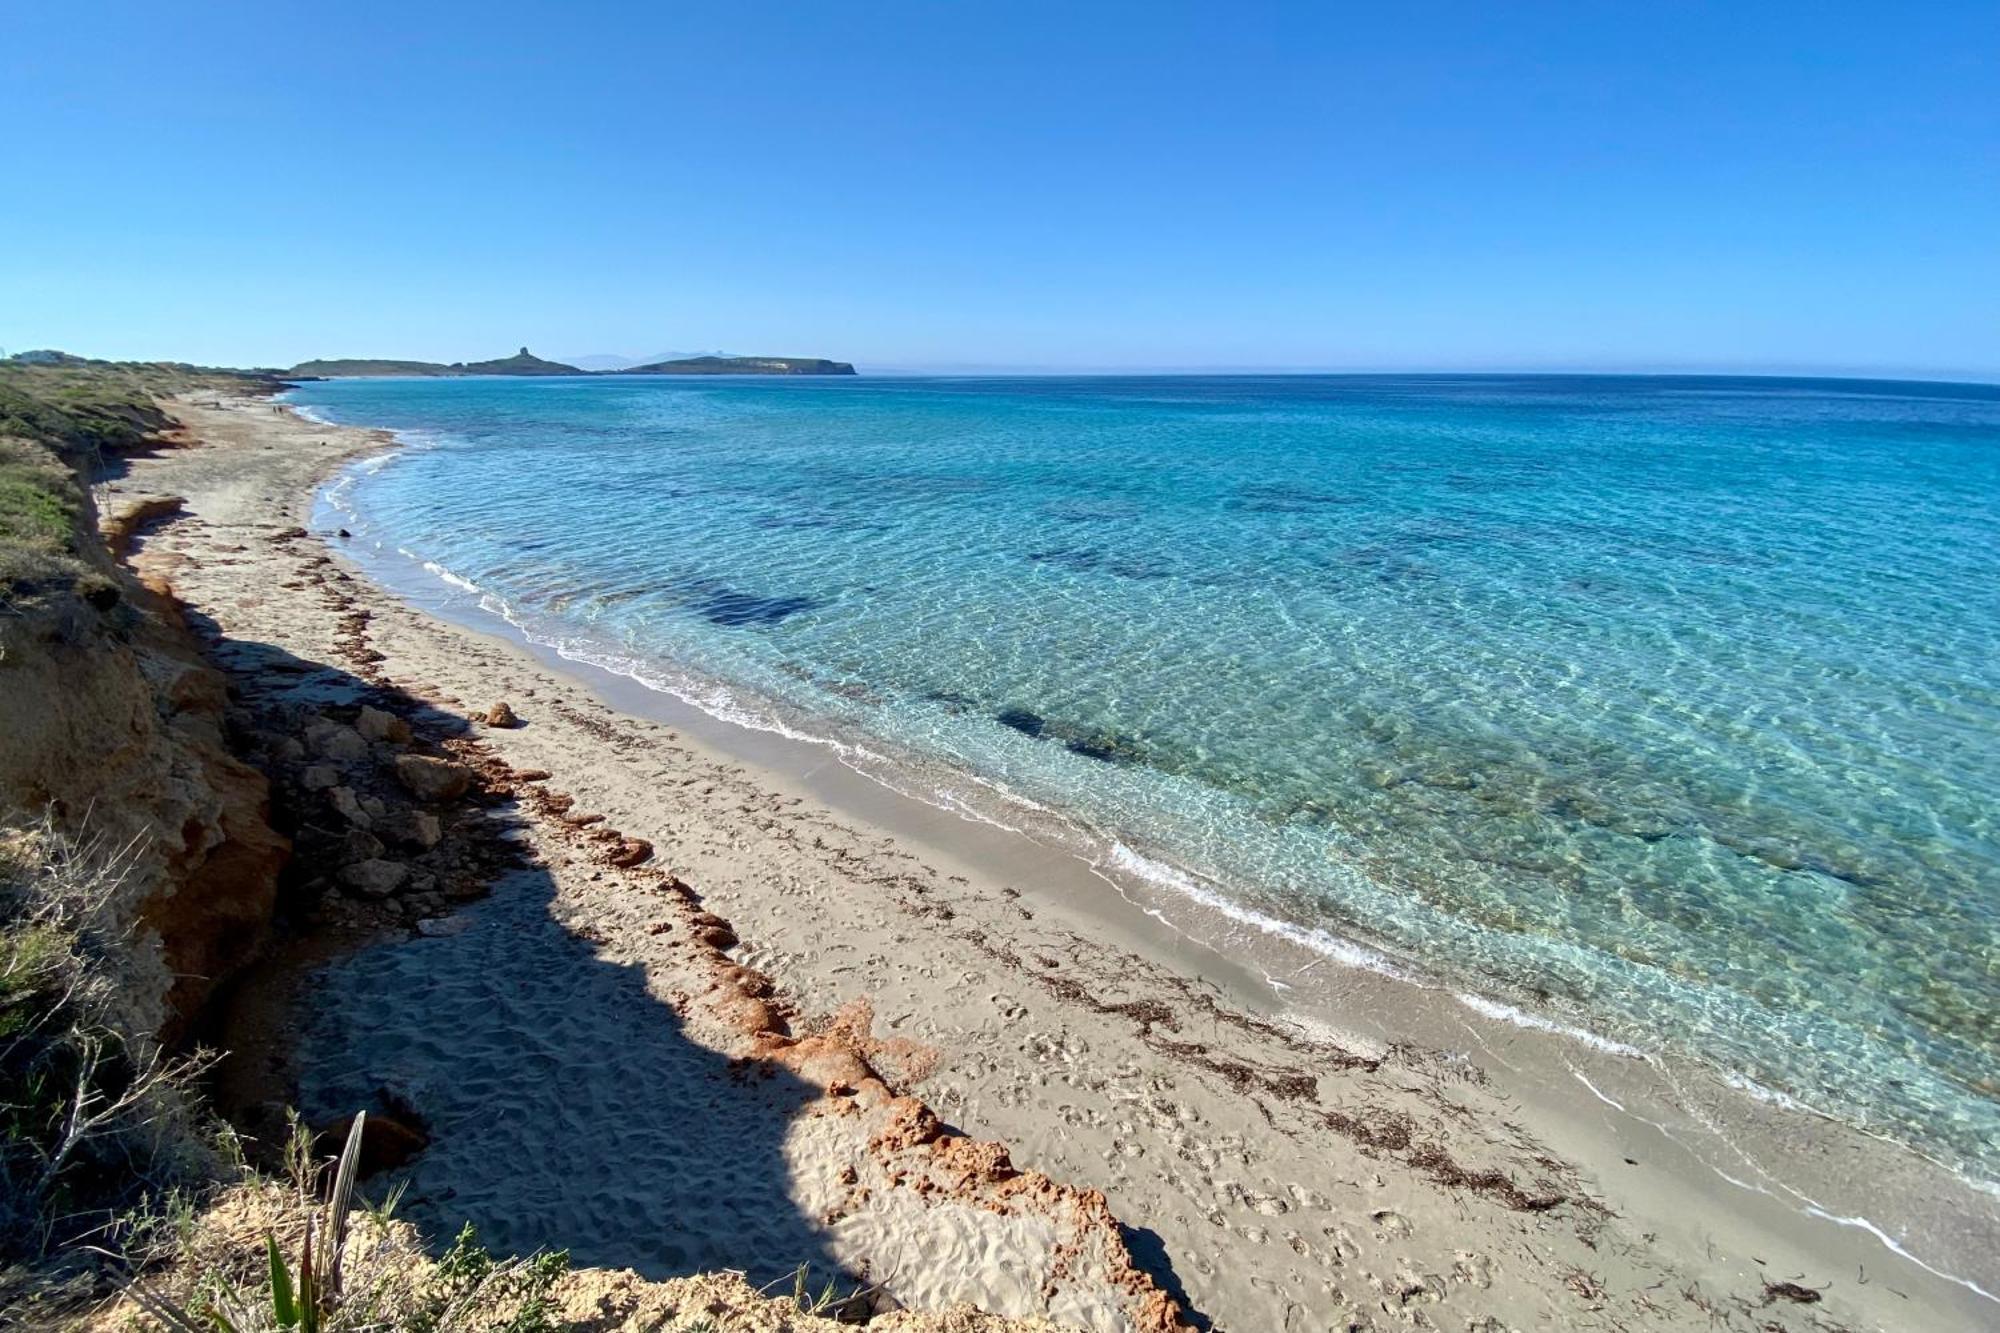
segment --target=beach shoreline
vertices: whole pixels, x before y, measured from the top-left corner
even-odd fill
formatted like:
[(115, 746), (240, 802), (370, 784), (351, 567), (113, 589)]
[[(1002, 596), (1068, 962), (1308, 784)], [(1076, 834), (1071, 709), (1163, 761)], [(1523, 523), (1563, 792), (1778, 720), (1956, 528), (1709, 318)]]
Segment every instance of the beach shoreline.
[[(1294, 1311), (1450, 1312), (1512, 1328), (1544, 1322), (1672, 1327), (1704, 1317), (1703, 1303), (1754, 1309), (1772, 1282), (1825, 1290), (1823, 1310), (1876, 1327), (1967, 1327), (1996, 1313), (1991, 1299), (1995, 1225), (1971, 1186), (1945, 1210), (1963, 1218), (1896, 1250), (1861, 1223), (1866, 1208), (1936, 1199), (1938, 1180), (1900, 1151), (1695, 1082), (1696, 1072), (1588, 1046), (1395, 977), (1272, 953), (1250, 969), (1201, 937), (1229, 944), (1228, 920), (1116, 892), (1072, 856), (895, 793), (805, 741), (749, 731), (611, 672), (563, 659), (439, 584), (437, 595), (336, 536), (326, 550), (357, 578), (388, 673), (412, 690), (479, 706), (506, 697), (529, 725), (482, 735), (514, 765), (552, 770), (577, 799), (643, 837), (738, 927), (741, 959), (824, 1012), (865, 997), (882, 1025), (943, 1053), (918, 1090), (958, 1127), (1011, 1144), (1017, 1161), (1104, 1191), (1120, 1221), (1151, 1233), (1193, 1305), (1225, 1328), (1287, 1327)], [(182, 418), (204, 446), (141, 462), (121, 490), (229, 494), (241, 486), (303, 520), (328, 474), (395, 440), (249, 405), (187, 406)], [(190, 548), (175, 552), (184, 597), (256, 621), (269, 606), (244, 590), (249, 575)], [(310, 458), (286, 457), (303, 424), (327, 440)], [(227, 482), (215, 459), (234, 449)]]

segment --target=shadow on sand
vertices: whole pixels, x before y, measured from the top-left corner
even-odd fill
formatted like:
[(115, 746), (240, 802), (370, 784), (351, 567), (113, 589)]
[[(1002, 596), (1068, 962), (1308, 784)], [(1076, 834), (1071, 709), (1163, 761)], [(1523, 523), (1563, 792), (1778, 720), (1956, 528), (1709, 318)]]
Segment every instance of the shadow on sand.
[[(552, 917), (555, 884), (546, 868), (519, 862), (492, 881), (490, 896), (452, 910), (431, 935), (398, 933), (322, 965), (297, 988), (301, 1047), (293, 1053), (301, 1112), (313, 1123), (385, 1106), (423, 1119), (431, 1145), (405, 1166), (365, 1182), (364, 1196), (380, 1199), (399, 1181), (408, 1184), (399, 1212), (441, 1250), (467, 1222), (496, 1253), (567, 1249), (578, 1266), (629, 1267), (652, 1280), (726, 1268), (745, 1271), (753, 1285), (787, 1282), (806, 1264), (813, 1286), (855, 1280), (834, 1262), (824, 1229), (801, 1210), (786, 1149), (798, 1114), (819, 1092), (783, 1069), (765, 1064), (739, 1065), (688, 1037), (678, 1011), (648, 991), (642, 967), (611, 962)], [(369, 705), (407, 719), (420, 744), (465, 732), (465, 721), (402, 692), (263, 643), (225, 638), (213, 621), (193, 612), (188, 623), (228, 674), (248, 748)], [(318, 859), (328, 824), (340, 825), (317, 793), (303, 791), (280, 760), (271, 763), (280, 822), (300, 832), (299, 851), (281, 894), (280, 917), (301, 915), (303, 885), (331, 869)], [(526, 831), (519, 809), (505, 798), (486, 800), (457, 836), (460, 843), (511, 844)]]

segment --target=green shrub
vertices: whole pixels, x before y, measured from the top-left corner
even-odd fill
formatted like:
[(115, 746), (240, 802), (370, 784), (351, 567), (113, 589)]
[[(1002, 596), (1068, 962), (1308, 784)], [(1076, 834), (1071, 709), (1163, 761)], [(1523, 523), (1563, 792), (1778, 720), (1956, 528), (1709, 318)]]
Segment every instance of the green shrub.
[(47, 454), (15, 440), (0, 440), (0, 545), (20, 547), (43, 553), (66, 553), (73, 550), (74, 526), (80, 504), (74, 477)]

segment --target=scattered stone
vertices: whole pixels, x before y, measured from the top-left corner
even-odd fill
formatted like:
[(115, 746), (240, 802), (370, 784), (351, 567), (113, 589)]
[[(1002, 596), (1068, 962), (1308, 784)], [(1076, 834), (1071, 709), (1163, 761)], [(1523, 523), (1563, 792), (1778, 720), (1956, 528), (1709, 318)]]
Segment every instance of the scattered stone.
[(332, 808), (351, 824), (367, 830), (372, 824), (371, 816), (363, 809), (351, 787), (337, 786), (327, 791), (327, 799)]
[(373, 859), (346, 866), (340, 871), (339, 878), (343, 886), (360, 896), (379, 899), (388, 897), (402, 886), (408, 874), (408, 868), (400, 862)]
[(630, 868), (642, 864), (653, 856), (654, 848), (647, 840), (635, 838), (626, 838), (621, 841), (619, 846), (607, 857), (611, 865), (621, 868)]
[(411, 729), (404, 719), (374, 707), (363, 705), (356, 723), (356, 729), (361, 736), (372, 742), (384, 742), (392, 744), (407, 744), (411, 738)]
[(444, 896), (451, 901), (462, 902), (475, 900), (485, 896), (486, 891), (483, 879), (476, 876), (457, 874), (446, 880), (443, 890)]
[(383, 817), (376, 825), (376, 831), (396, 842), (426, 850), (434, 848), (442, 837), (442, 826), (438, 816), (424, 811), (402, 810)]
[(447, 760), (425, 756), (404, 754), (397, 756), (394, 767), (397, 777), (408, 790), (421, 799), (434, 802), (452, 800), (463, 794), (470, 784), (471, 774), (463, 766)]
[(520, 725), (519, 719), (507, 701), (502, 700), (494, 703), (486, 713), (485, 720), (487, 725), (496, 728), (513, 728)]
[(349, 829), (342, 840), (341, 858), (344, 863), (357, 863), (380, 859), (386, 849), (380, 839), (364, 828), (355, 827)]
[(421, 919), (416, 924), (417, 933), (428, 937), (439, 938), (452, 936), (462, 933), (470, 923), (469, 918), (462, 916), (444, 916)]
[(338, 762), (352, 762), (367, 758), (369, 752), (367, 741), (354, 729), (338, 722), (323, 720), (308, 728), (306, 739), (311, 749), (322, 757)]
[(512, 776), (515, 780), (526, 783), (547, 781), (551, 775), (547, 770), (539, 769), (523, 769), (514, 771)]
[(300, 785), (307, 791), (323, 790), (337, 785), (340, 780), (340, 774), (337, 768), (328, 764), (314, 764), (304, 769), (300, 776)]
[(723, 950), (733, 947), (738, 943), (738, 937), (728, 922), (724, 919), (709, 913), (697, 913), (692, 922), (696, 938), (713, 948)]

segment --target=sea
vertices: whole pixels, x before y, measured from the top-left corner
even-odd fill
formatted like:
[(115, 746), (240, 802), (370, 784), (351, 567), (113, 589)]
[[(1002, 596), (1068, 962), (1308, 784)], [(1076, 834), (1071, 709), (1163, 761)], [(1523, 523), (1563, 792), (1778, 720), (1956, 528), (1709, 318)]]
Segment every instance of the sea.
[(825, 742), (971, 818), (1060, 833), (1079, 855), (1346, 965), (1420, 979), (1483, 1009), (1613, 1048), (1697, 1059), (1745, 1087), (1913, 1148), (1988, 1189), (2000, 1175), (2000, 386), (1780, 378), (1426, 375), (957, 378), (475, 378), (309, 382), (291, 400), (324, 420), (395, 430), (402, 447), (351, 466), (324, 493), (342, 525), (565, 657), (618, 672), (736, 722)]

